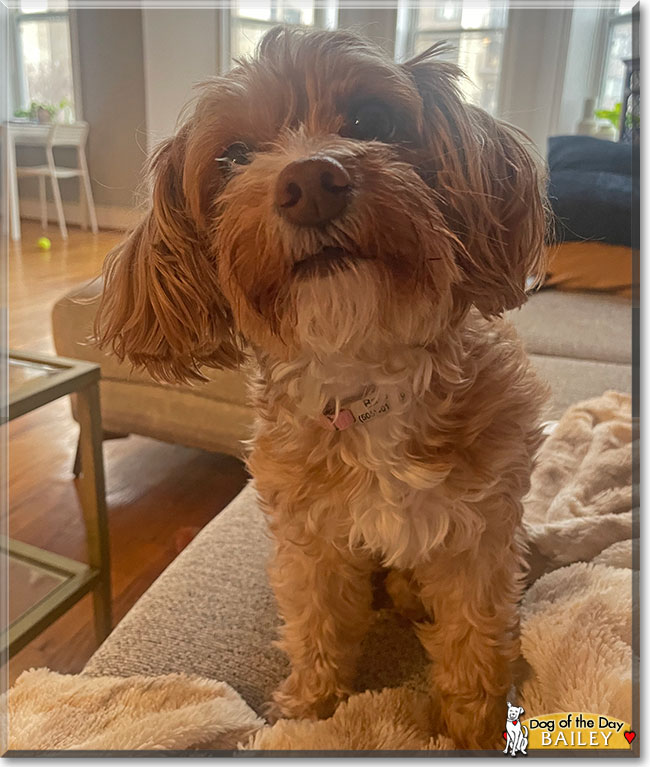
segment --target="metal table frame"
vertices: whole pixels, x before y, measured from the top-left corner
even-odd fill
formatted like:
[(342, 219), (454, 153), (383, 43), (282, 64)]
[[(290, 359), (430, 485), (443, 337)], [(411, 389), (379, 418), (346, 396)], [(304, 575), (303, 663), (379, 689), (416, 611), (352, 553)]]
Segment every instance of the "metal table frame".
[(49, 367), (51, 374), (26, 381), (14, 391), (9, 391), (8, 421), (12, 420), (66, 395), (75, 394), (77, 401), (77, 416), (80, 427), (79, 446), (83, 470), (78, 480), (78, 490), (86, 529), (89, 565), (16, 541), (1, 538), (0, 546), (10, 557), (32, 563), (66, 579), (13, 622), (3, 633), (1, 643), (11, 657), (91, 590), (93, 598), (95, 634), (100, 643), (108, 636), (112, 627), (109, 537), (103, 463), (101, 418), (99, 394), (100, 369), (98, 365), (77, 360), (10, 350), (9, 358), (19, 363)]

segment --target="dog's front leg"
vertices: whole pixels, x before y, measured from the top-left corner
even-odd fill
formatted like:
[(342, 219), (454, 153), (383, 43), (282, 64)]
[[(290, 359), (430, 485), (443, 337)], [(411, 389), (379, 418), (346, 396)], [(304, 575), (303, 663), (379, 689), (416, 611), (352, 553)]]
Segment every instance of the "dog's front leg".
[(511, 685), (511, 665), (518, 655), (518, 606), (521, 590), (521, 558), (514, 542), (505, 547), (493, 538), (490, 545), (482, 546), (478, 552), (452, 555), (435, 553), (431, 562), (416, 569), (415, 575), (421, 586), (421, 598), (425, 607), (435, 619), (434, 623), (420, 624), (418, 632), (425, 649), (431, 658), (433, 683), (441, 697), (442, 715), (448, 733), (459, 748), (494, 748), (501, 740), (506, 709), (506, 695)]
[(291, 674), (275, 693), (274, 700), (280, 713), (288, 717), (324, 718), (331, 715), (339, 702), (350, 694), (362, 639), (370, 622), (372, 597), (371, 582), (372, 562), (362, 555), (351, 554), (343, 542), (340, 547), (328, 542), (316, 538), (299, 544), (280, 540), (270, 570), (270, 577), (283, 623), (279, 645), (288, 655), (291, 663)]
[(527, 755), (528, 742), (528, 738), (522, 733), (520, 742), (518, 747), (519, 749), (522, 754)]

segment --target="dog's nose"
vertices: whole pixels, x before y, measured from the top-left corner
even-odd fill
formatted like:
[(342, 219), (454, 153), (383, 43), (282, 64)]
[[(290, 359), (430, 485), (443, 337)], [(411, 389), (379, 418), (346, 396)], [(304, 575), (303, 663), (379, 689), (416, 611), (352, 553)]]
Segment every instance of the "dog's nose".
[(348, 204), (351, 190), (351, 180), (349, 174), (339, 162), (332, 158), (321, 156), (301, 159), (290, 163), (280, 173), (276, 184), (275, 200), (281, 215), (294, 224), (302, 226), (316, 226), (324, 224), (341, 214)]

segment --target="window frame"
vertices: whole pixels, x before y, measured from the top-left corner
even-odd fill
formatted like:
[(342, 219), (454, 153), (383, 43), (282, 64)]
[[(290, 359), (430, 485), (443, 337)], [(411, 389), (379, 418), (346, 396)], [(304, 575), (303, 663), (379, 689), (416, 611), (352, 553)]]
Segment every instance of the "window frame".
[[(430, 27), (417, 29), (417, 21), (420, 7), (411, 0), (398, 0), (398, 20), (395, 31), (395, 60), (401, 62), (414, 54), (416, 39), (420, 35), (434, 34), (444, 39), (445, 35), (453, 36), (497, 33), (503, 36), (501, 54), (495, 96), (494, 116), (499, 116), (501, 112), (501, 87), (510, 19), (511, 4), (505, 0), (506, 10), (506, 17), (504, 26), (469, 27), (455, 26), (443, 30)], [(399, 32), (405, 29), (405, 33)]]
[[(602, 22), (603, 26), (602, 43), (597, 83), (596, 108), (602, 108), (602, 103), (603, 89), (609, 60), (610, 50), (614, 28), (623, 24), (629, 24), (633, 30), (634, 18), (632, 9), (625, 13), (618, 13), (616, 8), (611, 7), (604, 10)], [(621, 99), (623, 94), (621, 90)]]
[(24, 12), (16, 8), (10, 10), (9, 18), (10, 52), (10, 59), (12, 67), (11, 78), (12, 115), (18, 109), (26, 108), (28, 104), (28, 93), (22, 48), (21, 23), (28, 21), (67, 21), (68, 31), (70, 39), (71, 72), (74, 103), (73, 104), (74, 120), (82, 120), (82, 105), (80, 83), (79, 56), (76, 17), (74, 10), (68, 7), (68, 10), (53, 10), (34, 12)]
[[(223, 74), (232, 67), (232, 54), (231, 50), (233, 18), (243, 19), (249, 22), (269, 29), (282, 22), (275, 20), (264, 20), (241, 16), (234, 16), (232, 7), (223, 7), (218, 9), (218, 16), (219, 72)], [(327, 18), (328, 10), (322, 2), (315, 2), (313, 29), (327, 29)], [(335, 6), (336, 18), (335, 29), (338, 24), (338, 17), (341, 6), (341, 0), (331, 0)]]
[[(420, 9), (415, 5), (409, 3), (401, 20), (401, 24), (405, 24), (407, 31), (406, 35), (403, 35), (399, 47), (401, 56), (406, 56), (408, 51), (414, 50), (416, 37), (420, 35), (443, 33), (453, 35), (479, 33), (484, 33), (499, 32), (505, 35), (508, 25), (508, 20), (509, 12), (506, 16), (506, 24), (502, 27), (493, 26), (487, 27), (452, 27), (442, 30), (434, 28), (427, 28), (417, 29), (417, 15)], [(399, 37), (397, 29), (395, 38)], [(507, 13), (510, 10), (508, 6)]]

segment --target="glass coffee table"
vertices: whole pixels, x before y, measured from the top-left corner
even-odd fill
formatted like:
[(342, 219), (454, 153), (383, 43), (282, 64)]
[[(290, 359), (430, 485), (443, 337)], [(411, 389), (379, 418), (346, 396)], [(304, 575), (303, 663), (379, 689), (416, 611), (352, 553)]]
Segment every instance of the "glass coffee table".
[(92, 591), (93, 599), (95, 633), (99, 642), (106, 638), (112, 628), (109, 541), (102, 452), (102, 435), (99, 390), (100, 369), (98, 365), (73, 359), (10, 351), (8, 361), (8, 421), (17, 418), (61, 397), (73, 394), (76, 399), (76, 413), (80, 428), (79, 446), (82, 469), (78, 482), (78, 490), (86, 528), (88, 549), (88, 565), (18, 541), (0, 537), (0, 549), (9, 580), (9, 617), (0, 639), (0, 649), (11, 657), (85, 595)]

